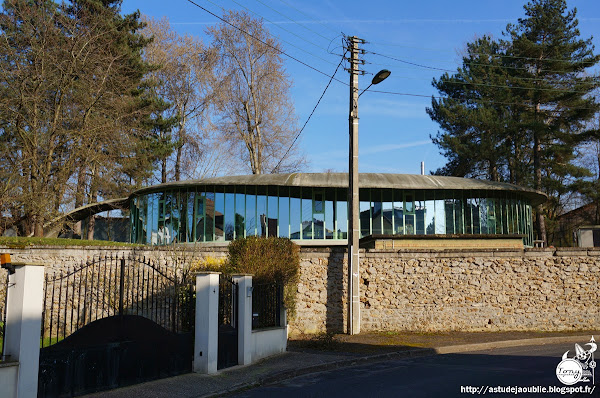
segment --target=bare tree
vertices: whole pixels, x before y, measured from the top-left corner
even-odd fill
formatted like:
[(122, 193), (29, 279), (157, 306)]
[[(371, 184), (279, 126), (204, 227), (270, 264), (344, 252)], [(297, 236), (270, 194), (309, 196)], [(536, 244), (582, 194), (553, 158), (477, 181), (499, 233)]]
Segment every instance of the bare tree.
[(253, 18), (245, 12), (231, 11), (224, 15), (224, 22), (207, 30), (213, 41), (212, 46), (217, 53), (217, 69), (220, 75), (221, 85), (214, 103), (219, 116), (215, 123), (229, 147), (232, 154), (238, 154), (253, 174), (260, 174), (271, 171), (288, 150), (292, 146), (279, 170), (284, 171), (298, 170), (305, 161), (298, 151), (296, 144), (292, 145), (297, 132), (297, 122), (290, 96), (291, 81), (284, 70), (280, 44), (265, 27), (262, 20)]

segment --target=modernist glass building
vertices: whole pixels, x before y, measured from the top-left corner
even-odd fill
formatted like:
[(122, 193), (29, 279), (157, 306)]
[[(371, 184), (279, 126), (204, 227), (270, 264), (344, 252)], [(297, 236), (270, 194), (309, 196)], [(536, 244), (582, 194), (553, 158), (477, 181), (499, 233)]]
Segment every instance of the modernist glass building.
[[(340, 244), (347, 238), (348, 222), (347, 188), (348, 176), (344, 173), (298, 173), (289, 174), (224, 177), (168, 183), (145, 188), (135, 192), (129, 197), (132, 242), (154, 245), (178, 243), (228, 242), (239, 237), (254, 236), (275, 236), (291, 238), (301, 244), (322, 243)], [(533, 190), (508, 184), (453, 177), (360, 173), (360, 220), (361, 236), (378, 235), (522, 235), (525, 246), (533, 244), (532, 206), (545, 201), (545, 195)]]

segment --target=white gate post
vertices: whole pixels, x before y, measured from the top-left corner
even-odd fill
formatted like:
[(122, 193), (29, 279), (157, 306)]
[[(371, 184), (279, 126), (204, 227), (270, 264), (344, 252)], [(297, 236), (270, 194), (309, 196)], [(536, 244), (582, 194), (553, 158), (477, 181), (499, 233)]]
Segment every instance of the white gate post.
[(17, 263), (11, 263), (15, 268), (15, 273), (9, 276), (9, 284), (7, 290), (7, 299), (4, 354), (11, 361), (19, 361), (17, 388), (17, 398), (37, 397), (40, 347), (41, 316), (43, 308), (43, 296), (44, 268), (43, 264)]
[(201, 272), (196, 274), (196, 300), (195, 323), (195, 335), (194, 350), (193, 371), (199, 373), (211, 374), (217, 372), (218, 346), (218, 315), (219, 293), (219, 272)]
[(233, 281), (238, 284), (238, 318), (237, 322), (238, 334), (238, 365), (246, 365), (251, 363), (252, 359), (252, 279), (252, 275), (246, 274), (234, 274), (232, 277)]

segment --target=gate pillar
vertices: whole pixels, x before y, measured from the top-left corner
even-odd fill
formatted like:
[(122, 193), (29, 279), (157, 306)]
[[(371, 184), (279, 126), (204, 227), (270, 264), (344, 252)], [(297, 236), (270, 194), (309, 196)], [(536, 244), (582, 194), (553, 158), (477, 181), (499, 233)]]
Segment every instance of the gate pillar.
[(234, 274), (232, 277), (233, 281), (238, 284), (238, 301), (238, 365), (247, 365), (251, 363), (252, 359), (252, 275), (247, 274)]
[(25, 398), (36, 397), (38, 392), (38, 377), (40, 346), (40, 340), (41, 320), (43, 304), (43, 288), (44, 268), (42, 264), (11, 263), (15, 268), (15, 273), (9, 276), (9, 282), (7, 292), (7, 300), (5, 334), (4, 355), (9, 356), (8, 360), (19, 362), (16, 398)]
[(218, 315), (219, 293), (219, 272), (201, 272), (196, 274), (196, 303), (193, 371), (199, 373), (211, 374), (217, 372), (218, 346)]

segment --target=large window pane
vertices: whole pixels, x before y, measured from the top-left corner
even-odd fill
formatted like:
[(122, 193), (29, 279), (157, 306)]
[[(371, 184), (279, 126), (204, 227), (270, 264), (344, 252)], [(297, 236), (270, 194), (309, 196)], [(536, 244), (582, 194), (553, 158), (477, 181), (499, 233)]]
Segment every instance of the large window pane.
[(301, 202), (299, 188), (298, 192), (290, 191), (290, 239), (301, 239), (301, 227), (302, 223), (301, 214)]
[(187, 203), (188, 191), (178, 191), (179, 197), (178, 201), (179, 205), (179, 215), (180, 213), (179, 228), (177, 242), (183, 243), (187, 242)]
[[(359, 220), (360, 220), (359, 225), (361, 237), (367, 236), (371, 234), (371, 214), (370, 189), (365, 188), (359, 190), (359, 200), (360, 198), (359, 207), (359, 211), (360, 215)], [(349, 211), (352, 211), (350, 207)], [(351, 228), (351, 226), (348, 227)]]
[(230, 241), (234, 239), (235, 221), (235, 194), (232, 192), (226, 192), (225, 195), (225, 209), (224, 214), (225, 226), (224, 230), (225, 240)]
[(152, 245), (158, 245), (158, 234), (159, 212), (162, 216), (163, 212), (158, 210), (160, 209), (158, 208), (164, 204), (160, 200), (159, 194), (156, 193), (148, 195), (148, 230), (147, 241)]
[(325, 239), (334, 239), (335, 226), (334, 222), (335, 218), (334, 204), (335, 194), (335, 189), (327, 189), (325, 196), (325, 223), (324, 227), (325, 231)]
[(244, 187), (237, 187), (235, 197), (235, 238), (241, 238), (245, 237), (245, 209), (246, 205), (245, 200)]
[[(225, 241), (225, 196), (224, 192), (215, 192), (215, 224), (214, 229), (215, 241)], [(215, 189), (221, 189), (223, 188), (217, 187)]]
[(435, 203), (433, 195), (433, 192), (429, 192), (431, 193), (426, 194), (425, 201), (425, 207), (424, 211), (425, 221), (425, 233), (428, 235), (435, 234)]
[[(198, 192), (195, 196), (195, 208), (194, 212), (195, 216), (195, 240), (198, 242), (209, 241), (213, 241), (214, 208), (214, 193), (204, 193)], [(206, 196), (210, 194), (210, 199)]]
[(257, 194), (256, 198), (257, 204), (257, 235), (262, 237), (266, 237), (267, 231), (267, 195), (266, 187), (257, 187)]
[(303, 188), (302, 191), (302, 235), (301, 239), (313, 239), (313, 231), (312, 212), (313, 208), (312, 193), (312, 188)]
[(404, 235), (404, 198), (403, 191), (397, 190), (394, 193), (394, 234), (399, 235)]
[(372, 230), (372, 234), (383, 234), (382, 217), (382, 207), (383, 209), (381, 198), (381, 190), (371, 190), (371, 206), (372, 206), (371, 210)]
[(279, 187), (279, 202), (278, 206), (279, 210), (279, 217), (278, 215), (279, 223), (279, 236), (281, 237), (290, 238), (290, 212), (289, 189), (286, 187)]
[(465, 193), (465, 197), (463, 201), (464, 215), (464, 223), (465, 233), (468, 234), (473, 234), (472, 223), (472, 218), (473, 202), (472, 198), (469, 198), (467, 193)]
[[(444, 204), (445, 208), (446, 224), (446, 234), (453, 234), (457, 232), (455, 225), (455, 214), (454, 216), (455, 208), (455, 203), (453, 199), (445, 199)], [(451, 194), (447, 190), (446, 194)]]
[(462, 197), (462, 191), (454, 191), (455, 198), (454, 203), (454, 212), (455, 220), (454, 224), (455, 228), (455, 233), (461, 234), (464, 233), (464, 211)]
[(481, 199), (477, 197), (475, 197), (471, 199), (471, 203), (470, 203), (472, 207), (471, 212), (472, 228), (473, 234), (481, 234), (480, 211), (481, 203)]
[(393, 224), (393, 192), (390, 188), (382, 191), (382, 234), (390, 235), (394, 233)]
[(245, 219), (246, 223), (246, 236), (257, 236), (257, 227), (256, 206), (256, 202), (255, 187), (249, 185), (246, 189), (246, 215)]
[(425, 235), (425, 212), (424, 193), (421, 191), (417, 191), (415, 194), (415, 234), (420, 235)]
[(205, 231), (204, 240), (207, 241), (211, 241), (215, 240), (216, 218), (216, 197), (214, 192), (210, 191), (204, 193), (205, 199), (205, 226), (204, 233)]
[(269, 195), (267, 204), (268, 208), (268, 223), (267, 228), (268, 232), (268, 236), (272, 237), (276, 237), (278, 233), (278, 198), (277, 187), (269, 187), (268, 192)]
[(495, 200), (490, 198), (486, 200), (487, 204), (488, 224), (488, 233), (492, 234), (496, 234), (496, 229), (497, 224), (496, 219), (496, 207)]
[(194, 210), (195, 192), (188, 192), (185, 199), (186, 201), (186, 209), (185, 213), (186, 225), (186, 242), (193, 242), (196, 240), (194, 239), (195, 235)]
[(347, 190), (343, 189), (337, 189), (336, 192), (337, 196), (336, 207), (336, 239), (347, 239), (348, 227), (348, 217), (347, 194)]
[(481, 198), (479, 205), (479, 211), (480, 229), (480, 233), (482, 234), (486, 234), (490, 233), (488, 223), (489, 219), (488, 212), (488, 200), (485, 198)]
[(441, 235), (446, 234), (446, 221), (445, 204), (445, 200), (435, 200), (435, 233)]
[(325, 204), (324, 191), (319, 189), (313, 189), (313, 227), (314, 239), (324, 239), (324, 222)]

